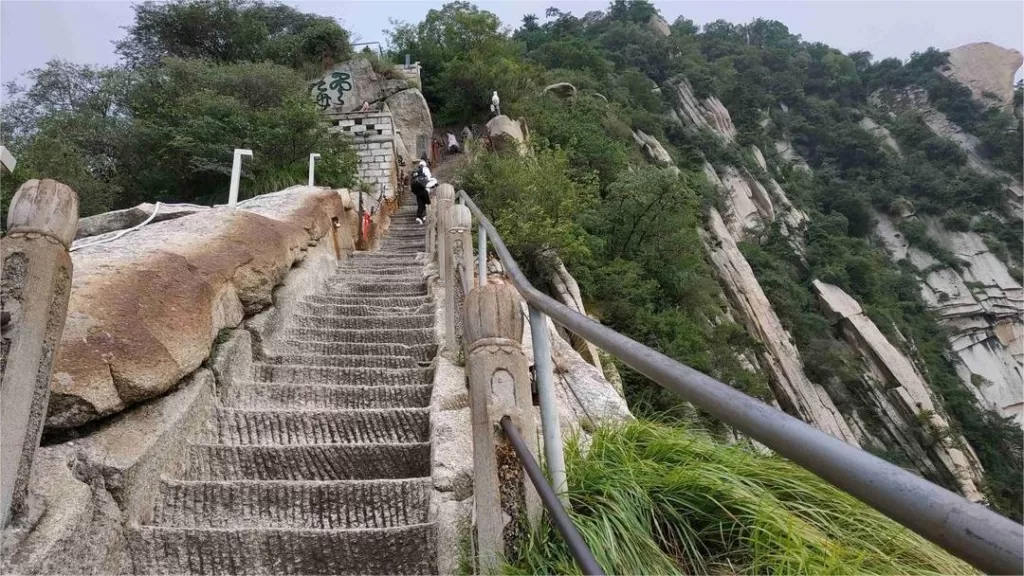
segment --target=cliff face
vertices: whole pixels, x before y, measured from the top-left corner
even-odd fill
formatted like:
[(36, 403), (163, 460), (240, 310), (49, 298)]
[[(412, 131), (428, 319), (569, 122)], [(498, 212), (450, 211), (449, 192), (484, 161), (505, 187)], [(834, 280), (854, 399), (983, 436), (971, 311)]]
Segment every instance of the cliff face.
[(942, 72), (952, 79), (969, 87), (975, 99), (984, 104), (1010, 111), (1013, 105), (1013, 81), (1016, 72), (1024, 62), (1024, 56), (1017, 50), (1003, 48), (988, 42), (968, 44), (949, 50), (949, 62)]
[(983, 499), (979, 487), (982, 469), (974, 452), (959, 434), (952, 431), (932, 391), (911, 360), (896, 348), (863, 312), (859, 304), (839, 287), (816, 280), (812, 282), (825, 312), (840, 329), (844, 338), (860, 357), (863, 363), (864, 378), (871, 383), (862, 390), (869, 402), (879, 408), (877, 412), (890, 442), (897, 443), (918, 468), (952, 481), (968, 499), (979, 502)]
[[(1024, 424), (1024, 390), (1021, 385), (1024, 380), (1024, 289), (1010, 272), (1009, 265), (992, 253), (979, 233), (947, 230), (938, 219), (914, 216), (910, 211), (899, 216), (877, 215), (876, 233), (895, 262), (907, 259), (922, 273), (921, 292), (924, 299), (951, 331), (950, 342), (958, 375), (966, 387), (987, 407)], [(868, 101), (881, 113), (893, 116), (909, 111), (918, 113), (933, 132), (958, 144), (967, 155), (969, 167), (984, 175), (1001, 179), (1004, 183), (1009, 211), (1019, 213), (1024, 193), (1021, 181), (989, 164), (980, 153), (980, 142), (933, 107), (923, 89), (914, 87), (903, 90), (880, 90), (872, 94)], [(910, 246), (896, 227), (902, 219), (918, 219), (925, 224), (928, 237), (953, 255), (960, 264), (956, 269), (942, 264), (926, 252)]]
[(908, 260), (924, 275), (920, 287), (923, 298), (938, 315), (942, 323), (951, 329), (950, 344), (954, 353), (957, 372), (964, 384), (984, 405), (1024, 424), (1024, 390), (1021, 385), (1024, 380), (1024, 321), (1020, 315), (1024, 304), (1024, 289), (1010, 274), (1006, 265), (991, 252), (978, 234), (970, 232), (953, 232), (945, 229), (937, 219), (922, 217), (929, 235), (953, 254), (963, 264), (959, 270), (943, 265), (927, 253), (911, 246), (897, 229), (898, 218), (878, 214), (876, 232), (894, 261)]
[[(803, 230), (810, 217), (791, 203), (782, 185), (774, 178), (762, 151), (754, 145), (747, 149), (756, 167), (715, 166), (706, 161), (703, 173), (719, 193), (722, 211), (711, 209), (701, 237), (722, 289), (746, 330), (764, 346), (757, 363), (768, 373), (777, 402), (787, 411), (848, 442), (856, 444), (881, 446), (905, 455), (908, 461), (926, 476), (959, 488), (967, 497), (980, 501), (981, 464), (963, 438), (952, 431), (928, 384), (910, 358), (901, 353), (863, 313), (858, 303), (837, 287), (816, 281), (823, 316), (830, 318), (860, 365), (860, 384), (851, 392), (864, 410), (840, 409), (825, 387), (807, 377), (800, 352), (765, 295), (757, 277), (737, 245), (741, 241), (753, 241), (766, 226), (779, 225), (797, 254), (802, 254)], [(672, 86), (677, 111), (686, 127), (708, 129), (727, 143), (734, 142), (735, 131), (710, 121), (711, 109), (721, 105), (711, 98), (698, 102), (686, 81), (679, 81)], [(776, 144), (780, 156), (802, 170), (810, 169), (784, 140)], [(898, 154), (899, 148), (883, 127), (871, 121), (862, 123)], [(729, 116), (724, 107), (713, 115), (721, 119)], [(869, 413), (874, 425), (868, 426), (863, 417)], [(1002, 276), (990, 283), (997, 285), (1006, 279)], [(760, 169), (757, 177), (750, 171)]]

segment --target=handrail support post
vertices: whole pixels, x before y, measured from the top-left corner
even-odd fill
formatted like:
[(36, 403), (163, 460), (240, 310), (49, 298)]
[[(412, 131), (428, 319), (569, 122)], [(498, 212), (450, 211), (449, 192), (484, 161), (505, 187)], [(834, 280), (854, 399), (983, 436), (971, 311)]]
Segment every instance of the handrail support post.
[(530, 304), (529, 313), (536, 378), (539, 395), (545, 458), (551, 479), (552, 486), (565, 507), (569, 507), (564, 456), (553, 378), (554, 374), (546, 315)]

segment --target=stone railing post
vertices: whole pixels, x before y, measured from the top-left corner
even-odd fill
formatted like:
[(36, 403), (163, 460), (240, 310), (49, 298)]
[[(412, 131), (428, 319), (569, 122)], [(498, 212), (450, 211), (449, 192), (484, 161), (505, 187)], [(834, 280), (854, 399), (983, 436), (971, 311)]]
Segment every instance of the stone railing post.
[[(448, 249), (445, 261), (446, 269), (441, 272), (445, 283), (445, 327), (447, 343), (452, 351), (459, 347), (456, 337), (455, 328), (456, 324), (455, 293), (457, 278), (457, 270), (460, 262), (465, 266), (469, 258), (469, 267), (463, 271), (463, 280), (467, 273), (472, 275), (472, 241), (471, 234), (472, 216), (468, 208), (464, 206), (457, 205), (451, 207), (448, 216), (446, 239)], [(468, 295), (469, 290), (463, 281), (464, 294)]]
[(12, 199), (7, 220), (8, 234), (3, 241), (0, 265), (2, 272), (0, 279), (0, 343), (2, 347), (0, 386), (0, 477), (3, 525), (23, 509), (34, 452), (39, 444), (47, 409), (52, 366), (64, 327), (72, 279), (72, 263), (68, 250), (76, 233), (78, 217), (78, 196), (66, 185), (49, 179), (29, 181), (22, 185)]
[[(522, 436), (533, 453), (537, 451), (536, 430), (533, 412), (528, 364), (521, 347), (523, 323), (518, 296), (512, 286), (501, 284), (482, 286), (471, 291), (466, 300), (463, 319), (464, 337), (467, 344), (467, 364), (473, 440), (474, 472), (474, 493), (480, 573), (491, 573), (497, 569), (500, 558), (505, 557), (505, 530), (516, 530), (519, 524), (536, 519), (540, 508), (539, 498), (527, 479), (511, 445), (501, 432), (500, 421), (507, 414), (519, 428)], [(510, 486), (519, 486), (514, 491), (506, 490)]]
[[(436, 230), (435, 235), (438, 254), (439, 274), (443, 287), (448, 285), (446, 274), (449, 268), (448, 263), (451, 258), (451, 250), (447, 243), (447, 227), (448, 215), (454, 201), (454, 188), (449, 184), (442, 184), (437, 187), (435, 223)], [(445, 349), (454, 349), (457, 345), (454, 338), (454, 323), (450, 323), (448, 319), (453, 317), (453, 311), (449, 310), (445, 312)], [(449, 324), (453, 327), (449, 330)]]

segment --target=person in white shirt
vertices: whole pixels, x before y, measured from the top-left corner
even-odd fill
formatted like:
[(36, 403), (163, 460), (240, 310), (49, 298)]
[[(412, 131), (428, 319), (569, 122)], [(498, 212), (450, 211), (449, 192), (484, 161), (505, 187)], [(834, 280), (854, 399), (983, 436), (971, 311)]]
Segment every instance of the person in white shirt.
[(492, 113), (496, 116), (501, 114), (500, 109), (500, 100), (497, 91), (493, 91), (491, 99), (491, 105), (490, 109)]

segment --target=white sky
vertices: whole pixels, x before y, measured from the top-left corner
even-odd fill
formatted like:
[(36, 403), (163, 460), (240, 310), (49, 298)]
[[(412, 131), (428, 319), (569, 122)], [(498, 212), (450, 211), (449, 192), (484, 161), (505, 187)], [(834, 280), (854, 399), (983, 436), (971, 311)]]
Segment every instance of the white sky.
[[(946, 50), (969, 42), (987, 41), (1024, 51), (1024, 1), (831, 1), (725, 0), (685, 2), (654, 1), (669, 23), (682, 14), (701, 25), (721, 18), (739, 24), (760, 16), (781, 21), (807, 41), (822, 41), (845, 52), (868, 49), (877, 59), (892, 56), (903, 58), (932, 46)], [(88, 64), (114, 64), (113, 42), (123, 36), (122, 27), (132, 22), (131, 2), (119, 0), (0, 0), (0, 80), (7, 82), (55, 57)], [(303, 11), (335, 17), (361, 41), (383, 41), (383, 30), (389, 28), (389, 18), (419, 22), (429, 9), (439, 7), (441, 2), (372, 0), (342, 1), (313, 0), (285, 1)], [(545, 9), (552, 5), (581, 17), (586, 11), (606, 9), (608, 1), (572, 0), (476, 1), (479, 7), (495, 12), (507, 26), (518, 26), (524, 14), (534, 13), (543, 19)]]

